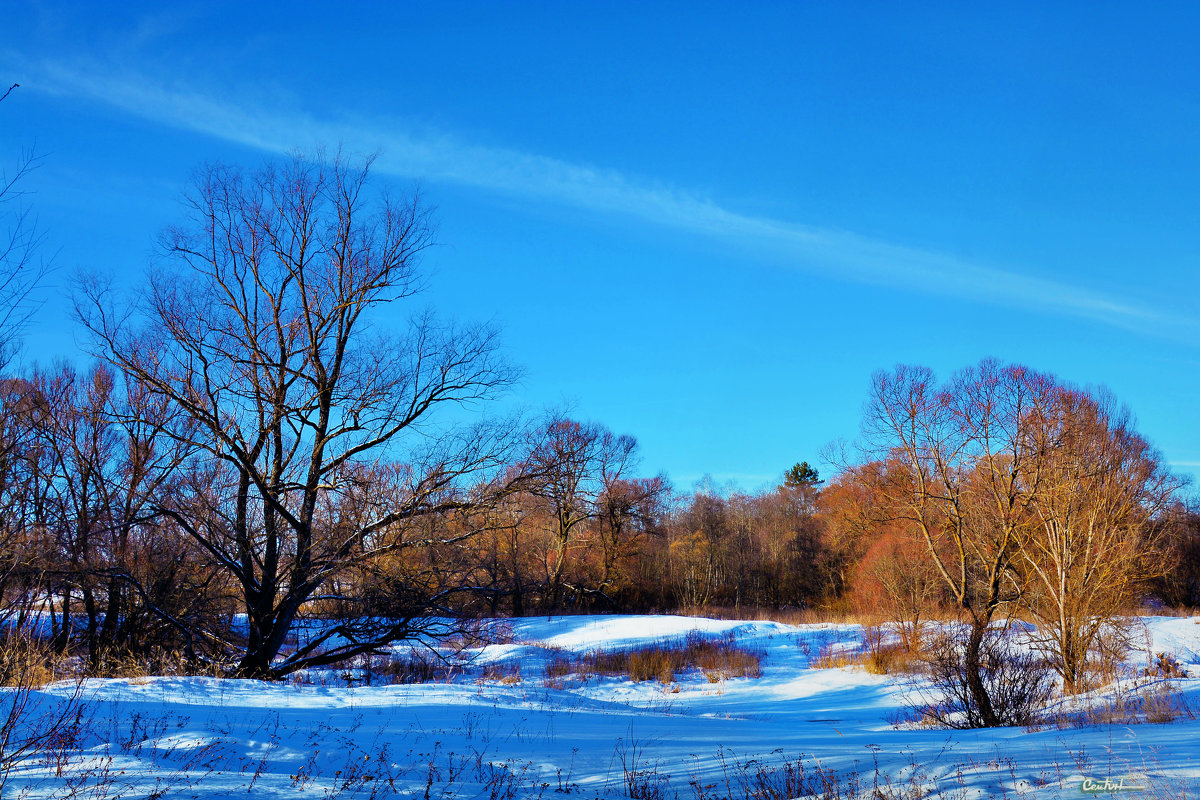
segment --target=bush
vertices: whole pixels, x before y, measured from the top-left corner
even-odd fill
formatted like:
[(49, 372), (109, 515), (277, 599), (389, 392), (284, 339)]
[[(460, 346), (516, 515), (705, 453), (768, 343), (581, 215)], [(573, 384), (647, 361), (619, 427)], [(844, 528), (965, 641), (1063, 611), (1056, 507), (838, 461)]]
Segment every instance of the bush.
[[(1049, 663), (1035, 652), (1021, 646), (1010, 630), (987, 629), (982, 642), (980, 675), (999, 725), (1009, 726), (1031, 726), (1048, 701), (1053, 690), (1055, 673)], [(958, 626), (930, 642), (924, 660), (929, 670), (930, 686), (923, 692), (918, 690), (913, 708), (919, 718), (952, 728), (984, 728), (983, 715), (969, 687), (965, 651), (970, 628)]]

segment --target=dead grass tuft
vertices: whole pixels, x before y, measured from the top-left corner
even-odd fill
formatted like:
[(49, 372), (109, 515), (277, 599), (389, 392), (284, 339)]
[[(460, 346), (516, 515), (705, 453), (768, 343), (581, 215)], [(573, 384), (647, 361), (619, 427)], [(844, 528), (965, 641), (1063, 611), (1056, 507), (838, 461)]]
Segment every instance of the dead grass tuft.
[(363, 682), (369, 685), (377, 681), (388, 684), (413, 684), (449, 680), (453, 674), (452, 665), (432, 653), (413, 648), (407, 654), (367, 657), (359, 671)]
[(709, 682), (714, 683), (731, 678), (760, 677), (763, 653), (737, 644), (732, 635), (716, 638), (705, 637), (693, 631), (681, 641), (663, 642), (644, 647), (618, 651), (599, 651), (577, 656), (565, 654), (555, 655), (546, 666), (545, 675), (549, 681), (559, 681), (570, 674), (586, 678), (593, 675), (622, 676), (637, 682), (655, 680), (665, 685), (674, 682), (676, 674), (693, 669), (701, 671)]
[(1107, 701), (1082, 708), (1060, 711), (1046, 717), (1043, 723), (1060, 728), (1077, 728), (1081, 727), (1144, 724), (1164, 724), (1180, 719), (1196, 719), (1196, 714), (1180, 691), (1177, 685), (1170, 680), (1163, 679), (1137, 686), (1131, 691), (1120, 691)]
[(475, 681), (477, 685), (487, 683), (499, 683), (503, 685), (514, 685), (523, 682), (519, 664), (513, 663), (511, 664), (496, 664), (485, 667), (479, 678)]
[(1188, 677), (1188, 673), (1174, 656), (1163, 652), (1158, 652), (1153, 665), (1143, 671), (1143, 675), (1168, 679)]
[(831, 645), (823, 646), (811, 663), (812, 667), (820, 669), (831, 669), (851, 667), (861, 667), (871, 674), (882, 675), (900, 673), (912, 673), (918, 671), (921, 663), (920, 654), (913, 652), (900, 643), (885, 643), (881, 641), (868, 642), (856, 647), (845, 647), (835, 648)]
[(75, 672), (70, 658), (55, 650), (48, 642), (22, 631), (16, 632), (0, 632), (0, 685), (10, 687), (15, 686), (37, 688), (71, 675)]

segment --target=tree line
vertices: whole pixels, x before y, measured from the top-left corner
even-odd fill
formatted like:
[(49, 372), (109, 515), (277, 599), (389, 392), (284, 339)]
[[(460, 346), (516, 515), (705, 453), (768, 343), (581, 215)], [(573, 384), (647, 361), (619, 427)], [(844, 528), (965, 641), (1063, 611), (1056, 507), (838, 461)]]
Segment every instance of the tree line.
[[(1110, 619), (1152, 594), (1175, 605), (1200, 605), (1200, 524), (1178, 498), (1181, 486), (1114, 399), (1027, 368), (986, 360), (940, 384), (926, 368), (902, 367), (875, 375), (858, 447), (827, 482), (805, 461), (782, 473), (779, 485), (754, 492), (674, 489), (666, 476), (641, 475), (636, 439), (566, 414), (498, 414), (496, 400), (516, 379), (493, 330), (408, 311), (424, 283), (419, 257), (433, 242), (433, 225), (419, 196), (397, 199), (373, 190), (368, 162), (317, 155), (246, 171), (218, 164), (198, 172), (183, 222), (162, 234), (158, 260), (142, 285), (127, 293), (100, 275), (78, 280), (73, 302), (95, 364), (8, 372), (0, 385), (0, 596), (12, 629), (34, 630), (59, 651), (80, 655), (97, 675), (130, 657), (269, 679), (379, 651), (439, 619), (540, 613), (734, 608), (821, 608), (887, 614), (914, 643), (930, 615), (956, 615), (969, 623), (964, 670), (986, 725), (996, 722), (981, 680), (991, 623), (1016, 609), (1032, 617), (1068, 688), (1077, 684)], [(14, 286), (28, 273), (28, 248), (2, 263)]]

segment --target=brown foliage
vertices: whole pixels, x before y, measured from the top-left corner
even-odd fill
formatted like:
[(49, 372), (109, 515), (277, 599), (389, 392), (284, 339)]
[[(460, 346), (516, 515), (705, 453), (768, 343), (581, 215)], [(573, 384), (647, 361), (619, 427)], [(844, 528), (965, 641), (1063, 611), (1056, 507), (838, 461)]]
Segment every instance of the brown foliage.
[(928, 556), (925, 543), (905, 530), (890, 530), (880, 535), (867, 551), (857, 565), (853, 587), (855, 606), (864, 620), (877, 619), (894, 627), (900, 638), (902, 649), (911, 652), (920, 651), (924, 637), (924, 625), (929, 615), (943, 606), (944, 587)]

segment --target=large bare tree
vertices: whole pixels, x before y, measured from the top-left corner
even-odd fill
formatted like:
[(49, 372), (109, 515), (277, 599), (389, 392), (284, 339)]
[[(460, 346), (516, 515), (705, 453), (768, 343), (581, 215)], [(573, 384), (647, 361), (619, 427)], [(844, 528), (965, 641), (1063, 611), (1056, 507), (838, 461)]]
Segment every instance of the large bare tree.
[[(464, 419), (461, 408), (491, 397), (510, 383), (514, 373), (498, 354), (494, 329), (441, 324), (431, 313), (414, 314), (405, 325), (403, 303), (422, 288), (419, 257), (433, 239), (428, 214), (415, 194), (400, 201), (370, 191), (369, 166), (335, 158), (297, 156), (249, 175), (225, 165), (202, 169), (187, 200), (189, 222), (165, 232), (163, 258), (134, 307), (120, 307), (103, 281), (83, 284), (76, 306), (99, 354), (190, 421), (179, 433), (201, 458), (192, 473), (191, 488), (160, 506), (239, 586), (247, 622), (244, 642), (228, 642), (239, 675), (269, 677), (371, 651), (408, 632), (409, 619), (329, 629), (296, 649), (283, 649), (304, 605), (343, 584), (333, 581), (353, 566), (431, 538), (413, 531), (412, 520), (476, 504), (507, 455), (505, 429)], [(433, 414), (441, 407), (454, 407), (453, 416)]]
[(1023, 528), (1030, 518), (1032, 502), (1040, 487), (1046, 440), (1036, 425), (1054, 403), (1055, 385), (1051, 377), (1020, 366), (1007, 366), (989, 359), (957, 373), (946, 385), (938, 385), (930, 369), (904, 366), (875, 374), (864, 427), (865, 438), (875, 457), (893, 466), (879, 474), (886, 505), (899, 521), (909, 524), (925, 544), (925, 549), (952, 602), (961, 610), (970, 626), (963, 653), (962, 678), (981, 726), (1008, 724), (1001, 709), (995, 708), (984, 677), (984, 654), (989, 625), (1003, 606), (1019, 599), (1021, 587), (1014, 568), (1021, 552)]
[(1063, 386), (1049, 414), (1037, 424), (1047, 442), (1041, 484), (1032, 504), (1033, 515), (1021, 546), (1021, 567), (1027, 589), (1025, 605), (1037, 623), (1037, 636), (1069, 693), (1088, 688), (1089, 655), (1106, 629), (1120, 635), (1113, 622), (1136, 601), (1151, 577), (1164, 569), (1164, 554), (1156, 541), (1156, 518), (1168, 508), (1181, 481), (1164, 468), (1160, 456), (1133, 428), (1131, 414), (1106, 395)]

